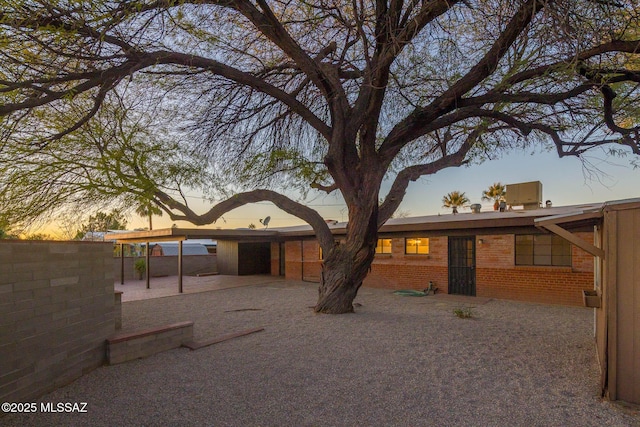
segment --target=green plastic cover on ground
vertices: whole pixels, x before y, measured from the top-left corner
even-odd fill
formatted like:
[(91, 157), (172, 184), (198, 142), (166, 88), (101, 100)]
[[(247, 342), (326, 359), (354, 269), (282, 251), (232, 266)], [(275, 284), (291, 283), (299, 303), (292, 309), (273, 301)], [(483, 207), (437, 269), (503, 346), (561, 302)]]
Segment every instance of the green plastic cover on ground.
[(415, 296), (417, 297), (426, 296), (426, 293), (422, 291), (414, 290), (398, 290), (393, 292), (395, 295), (406, 296)]

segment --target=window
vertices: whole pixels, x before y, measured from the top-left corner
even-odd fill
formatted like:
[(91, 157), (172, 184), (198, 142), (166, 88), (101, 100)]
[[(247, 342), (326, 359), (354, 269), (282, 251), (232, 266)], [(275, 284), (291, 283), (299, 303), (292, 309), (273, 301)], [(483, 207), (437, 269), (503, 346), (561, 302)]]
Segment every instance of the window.
[(429, 254), (429, 238), (405, 238), (405, 254)]
[(376, 254), (391, 254), (392, 252), (392, 248), (391, 239), (378, 239), (377, 241), (377, 245), (375, 251)]
[(556, 235), (515, 235), (515, 261), (516, 265), (533, 265), (556, 266), (571, 266), (571, 244), (564, 239)]

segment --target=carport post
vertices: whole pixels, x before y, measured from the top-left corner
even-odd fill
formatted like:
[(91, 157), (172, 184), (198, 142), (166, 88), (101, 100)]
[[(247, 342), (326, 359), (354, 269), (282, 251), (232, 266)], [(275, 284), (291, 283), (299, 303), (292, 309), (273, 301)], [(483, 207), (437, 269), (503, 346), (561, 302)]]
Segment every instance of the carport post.
[(150, 247), (150, 243), (146, 241), (146, 252), (145, 256), (146, 268), (146, 288), (150, 290), (150, 250), (149, 252)]
[(124, 243), (120, 243), (120, 262), (121, 260), (120, 277), (121, 279), (120, 282), (122, 286), (124, 283)]
[(183, 241), (179, 239), (178, 246), (178, 266), (179, 286), (179, 293), (183, 293)]

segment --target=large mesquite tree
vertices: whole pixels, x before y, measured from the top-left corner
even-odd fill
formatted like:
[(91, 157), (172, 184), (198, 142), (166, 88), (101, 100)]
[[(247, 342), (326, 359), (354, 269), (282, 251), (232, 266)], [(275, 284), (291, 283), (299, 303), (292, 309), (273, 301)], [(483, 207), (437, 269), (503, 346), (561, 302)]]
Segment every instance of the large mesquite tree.
[[(503, 150), (538, 144), (554, 147), (560, 156), (578, 156), (595, 147), (605, 146), (614, 154), (640, 154), (637, 102), (640, 79), (640, 8), (633, 0), (311, 0), (125, 0), (121, 1), (17, 0), (0, 8), (0, 161), (3, 210), (27, 217), (41, 215), (50, 208), (84, 199), (112, 201), (129, 197), (153, 201), (173, 219), (208, 225), (228, 211), (249, 202), (268, 201), (312, 225), (325, 256), (316, 312), (337, 313), (348, 312), (374, 257), (378, 229), (396, 211), (411, 181), (445, 168), (490, 158)], [(348, 208), (346, 239), (338, 244), (318, 212), (273, 190), (294, 185), (341, 194)], [(183, 192), (185, 188), (206, 188), (223, 177), (242, 191), (200, 214), (191, 209)], [(381, 182), (386, 178), (393, 180), (388, 194), (380, 194)]]

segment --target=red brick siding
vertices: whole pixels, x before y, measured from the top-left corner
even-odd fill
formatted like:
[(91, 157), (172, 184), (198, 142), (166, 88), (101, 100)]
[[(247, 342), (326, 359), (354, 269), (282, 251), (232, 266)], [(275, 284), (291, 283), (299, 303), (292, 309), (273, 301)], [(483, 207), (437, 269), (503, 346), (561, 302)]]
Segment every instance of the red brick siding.
[[(515, 238), (513, 234), (506, 235), (478, 236), (476, 243), (476, 296), (518, 300), (534, 302), (570, 305), (582, 305), (581, 289), (589, 289), (593, 287), (593, 269), (594, 257), (575, 246), (572, 246), (572, 267), (520, 266), (515, 266)], [(587, 242), (593, 243), (593, 232), (574, 233)], [(482, 244), (478, 243), (480, 239), (484, 240)]]
[[(519, 300), (533, 302), (569, 305), (582, 305), (581, 290), (593, 288), (593, 256), (574, 246), (572, 248), (572, 267), (515, 266), (515, 238), (513, 234), (476, 236), (476, 296)], [(448, 282), (448, 237), (430, 237), (430, 255), (406, 255), (404, 247), (404, 238), (392, 238), (392, 254), (377, 254), (369, 274), (364, 282), (364, 286), (392, 289), (425, 289), (432, 280), (441, 292), (447, 292)], [(306, 280), (318, 280), (320, 273), (320, 263), (318, 259), (318, 244), (314, 241), (305, 241), (303, 245), (304, 253), (304, 276)], [(286, 243), (286, 278), (299, 280), (302, 278), (301, 249), (300, 241)], [(593, 232), (574, 233), (589, 243), (593, 243)]]
[(321, 271), (320, 248), (318, 243), (314, 240), (303, 241), (303, 263), (302, 280), (316, 282), (320, 282)]
[(429, 281), (433, 281), (440, 291), (446, 292), (447, 271), (446, 267), (427, 266), (418, 264), (410, 264), (398, 265), (373, 263), (371, 271), (365, 280), (363, 285), (368, 287), (383, 288), (396, 290), (401, 289), (409, 289), (422, 290), (428, 287)]
[(429, 241), (429, 255), (405, 255), (405, 238), (392, 238), (392, 254), (377, 254), (370, 273), (362, 285), (372, 287), (392, 289), (412, 289), (421, 290), (428, 287), (429, 281), (433, 281), (442, 293), (447, 291), (447, 237), (431, 237)]
[[(594, 269), (594, 256), (575, 246), (572, 246), (572, 266), (574, 271), (587, 272), (593, 273)], [(591, 244), (595, 244), (594, 233), (573, 233), (575, 234), (586, 242)]]
[(289, 241), (285, 243), (285, 278), (289, 280), (302, 280), (301, 250), (301, 246), (299, 241)]
[(291, 280), (296, 280), (319, 281), (321, 269), (321, 262), (319, 258), (319, 246), (316, 240), (311, 240), (307, 241), (291, 241), (285, 243), (285, 278)]
[(507, 235), (502, 235), (480, 236), (476, 237), (476, 266), (478, 269), (483, 268), (496, 268), (513, 269), (515, 265), (515, 237), (512, 233)]
[(476, 296), (487, 297), (543, 303), (570, 305), (582, 305), (581, 289), (589, 289), (593, 287), (593, 272), (575, 272), (569, 267), (539, 267), (535, 266), (529, 267), (519, 266), (513, 269), (485, 268), (477, 268), (476, 273)]

